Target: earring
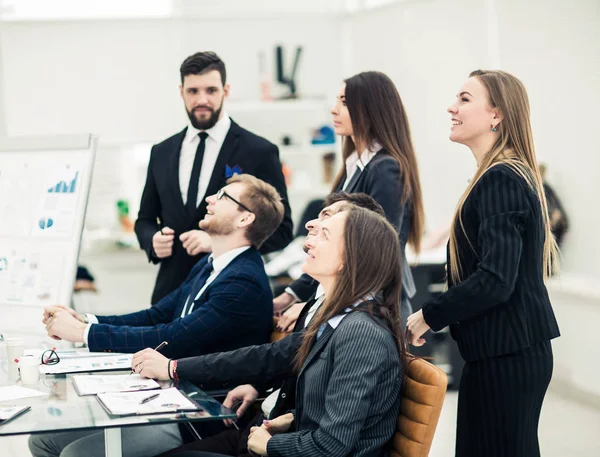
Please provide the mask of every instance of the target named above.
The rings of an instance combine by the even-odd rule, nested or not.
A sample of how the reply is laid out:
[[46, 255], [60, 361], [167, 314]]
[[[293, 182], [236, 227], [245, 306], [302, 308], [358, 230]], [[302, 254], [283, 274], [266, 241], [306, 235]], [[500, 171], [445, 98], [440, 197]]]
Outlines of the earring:
[[492, 131], [493, 132], [497, 132], [497, 130], [496, 126], [492, 126], [491, 132]]

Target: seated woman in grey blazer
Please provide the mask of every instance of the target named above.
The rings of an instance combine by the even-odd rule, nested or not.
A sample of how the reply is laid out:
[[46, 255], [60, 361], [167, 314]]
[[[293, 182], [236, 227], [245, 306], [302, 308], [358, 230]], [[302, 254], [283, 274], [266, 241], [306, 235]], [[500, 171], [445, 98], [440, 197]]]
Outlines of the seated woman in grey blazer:
[[[395, 430], [400, 407], [400, 399], [406, 352], [399, 311], [401, 287], [401, 268], [398, 237], [393, 227], [382, 217], [371, 211], [351, 206], [348, 210], [341, 212], [322, 222], [321, 234], [311, 240], [304, 270], [324, 286], [326, 299], [309, 325], [296, 360], [298, 375], [296, 394], [296, 410], [252, 428], [248, 441], [248, 450], [257, 455], [270, 456], [382, 456], [387, 454], [389, 443]], [[177, 456], [221, 456], [210, 452], [183, 452]]]

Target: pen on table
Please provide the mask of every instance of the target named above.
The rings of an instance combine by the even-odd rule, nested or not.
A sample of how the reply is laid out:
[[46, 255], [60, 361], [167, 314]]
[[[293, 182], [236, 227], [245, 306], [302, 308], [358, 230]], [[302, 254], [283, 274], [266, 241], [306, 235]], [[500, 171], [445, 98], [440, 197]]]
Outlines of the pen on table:
[[[154, 350], [158, 352], [160, 352], [164, 347], [168, 345], [168, 342], [166, 341], [164, 341], [158, 345]], [[131, 374], [135, 373], [135, 370], [132, 366]]]
[[162, 222], [160, 218], [161, 217], [157, 217], [157, 222], [161, 235], [164, 235], [163, 230], [162, 232], [163, 227]]
[[156, 393], [141, 400], [139, 404], [144, 404], [153, 400], [159, 397], [160, 395], [160, 393]]

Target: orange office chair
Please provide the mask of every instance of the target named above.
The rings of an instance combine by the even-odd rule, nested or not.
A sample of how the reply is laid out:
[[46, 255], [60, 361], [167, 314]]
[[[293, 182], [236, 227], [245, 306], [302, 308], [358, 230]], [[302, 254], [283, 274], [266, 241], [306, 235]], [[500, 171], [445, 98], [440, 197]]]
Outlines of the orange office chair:
[[444, 401], [448, 380], [446, 374], [439, 368], [424, 360], [410, 356], [403, 384], [403, 390], [401, 400], [401, 410], [397, 425], [397, 429], [392, 439], [392, 449], [389, 457], [427, 457], [429, 453]]

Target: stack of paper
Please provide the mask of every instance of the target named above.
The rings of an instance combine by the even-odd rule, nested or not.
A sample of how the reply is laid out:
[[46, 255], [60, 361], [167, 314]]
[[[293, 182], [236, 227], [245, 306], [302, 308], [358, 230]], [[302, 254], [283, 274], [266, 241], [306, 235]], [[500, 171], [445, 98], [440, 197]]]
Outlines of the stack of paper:
[[88, 372], [119, 370], [131, 369], [132, 354], [124, 354], [120, 355], [96, 356], [69, 358], [65, 359], [61, 358], [59, 363], [52, 365], [40, 365], [40, 372], [43, 374], [60, 374], [65, 373]]
[[128, 375], [75, 375], [72, 379], [76, 390], [80, 396], [93, 395], [101, 393], [134, 391], [154, 389], [160, 388], [160, 386], [155, 380], [142, 378], [137, 374], [132, 374]]
[[27, 411], [32, 407], [28, 406], [21, 406], [12, 405], [10, 406], [0, 406], [0, 425], [1, 425], [13, 419]]
[[[183, 411], [196, 411], [201, 409], [198, 405], [185, 396], [176, 388], [170, 388], [161, 390], [149, 392], [145, 391], [125, 393], [114, 393], [98, 394], [97, 398], [109, 414], [125, 416], [128, 415], [138, 415], [164, 413]], [[145, 402], [143, 400], [154, 397], [157, 397]]]

